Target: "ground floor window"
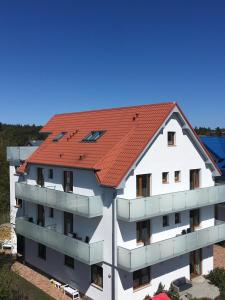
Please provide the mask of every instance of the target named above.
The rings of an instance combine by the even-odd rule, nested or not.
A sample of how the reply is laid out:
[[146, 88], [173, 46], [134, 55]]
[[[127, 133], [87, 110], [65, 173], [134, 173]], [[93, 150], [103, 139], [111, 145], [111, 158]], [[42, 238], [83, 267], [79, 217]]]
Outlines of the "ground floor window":
[[65, 255], [64, 260], [64, 264], [67, 266], [71, 268], [74, 268], [74, 258], [73, 258], [69, 256]]
[[150, 267], [146, 267], [148, 268], [145, 268], [138, 270], [134, 272], [133, 273], [133, 288], [134, 290], [139, 288], [140, 287], [150, 283]]
[[25, 249], [25, 240], [24, 236], [18, 234], [17, 237], [17, 250], [18, 254], [24, 255]]
[[101, 288], [103, 288], [103, 268], [101, 266], [97, 265], [92, 265], [91, 268], [91, 283]]
[[42, 244], [38, 244], [38, 257], [43, 259], [46, 260], [46, 246]]

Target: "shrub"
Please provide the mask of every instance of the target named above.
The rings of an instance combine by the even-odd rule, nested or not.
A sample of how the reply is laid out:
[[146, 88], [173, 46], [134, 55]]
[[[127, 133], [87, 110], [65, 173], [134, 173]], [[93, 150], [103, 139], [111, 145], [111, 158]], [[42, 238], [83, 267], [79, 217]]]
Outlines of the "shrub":
[[157, 295], [165, 291], [164, 287], [165, 289], [165, 285], [164, 285], [160, 282], [156, 292], [155, 291], [154, 295]]
[[218, 287], [221, 291], [225, 291], [225, 269], [223, 268], [216, 268], [210, 272], [206, 277], [211, 283]]

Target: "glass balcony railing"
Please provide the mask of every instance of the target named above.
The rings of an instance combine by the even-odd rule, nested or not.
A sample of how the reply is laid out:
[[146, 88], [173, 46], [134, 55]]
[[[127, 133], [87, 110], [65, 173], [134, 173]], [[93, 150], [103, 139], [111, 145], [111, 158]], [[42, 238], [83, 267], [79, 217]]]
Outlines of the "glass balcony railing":
[[222, 222], [221, 224], [210, 227], [203, 229], [190, 233], [165, 240], [131, 250], [122, 247], [118, 247], [117, 251], [118, 267], [127, 271], [132, 272], [139, 269], [156, 264], [175, 257], [185, 254], [200, 248], [208, 246], [221, 241], [225, 240], [225, 223]]
[[219, 185], [210, 187], [171, 193], [153, 196], [142, 198], [131, 199], [117, 198], [117, 215], [118, 219], [129, 222], [141, 220], [175, 212], [206, 206], [220, 203], [225, 201], [225, 185]]
[[24, 237], [35, 241], [55, 250], [60, 252], [84, 263], [90, 265], [102, 262], [103, 260], [103, 241], [100, 241], [92, 243], [86, 243], [71, 237], [67, 236], [56, 231], [52, 229], [48, 229], [47, 227], [43, 227], [27, 221], [26, 218], [16, 218], [16, 232]]
[[84, 216], [90, 218], [100, 216], [102, 216], [103, 210], [103, 204], [101, 196], [86, 196], [70, 193], [65, 192], [53, 189], [32, 185], [27, 184], [23, 182], [18, 182], [15, 186], [15, 192], [16, 198], [22, 199], [34, 203], [39, 204], [50, 207], [60, 210], [69, 212], [77, 215]]
[[34, 146], [18, 146], [16, 147], [7, 147], [7, 161], [17, 162], [26, 160], [38, 147]]

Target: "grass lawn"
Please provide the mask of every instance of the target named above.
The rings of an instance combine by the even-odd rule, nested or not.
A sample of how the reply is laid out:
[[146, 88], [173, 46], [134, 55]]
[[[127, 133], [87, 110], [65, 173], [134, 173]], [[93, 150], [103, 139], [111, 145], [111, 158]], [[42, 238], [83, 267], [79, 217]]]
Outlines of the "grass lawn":
[[[48, 295], [43, 291], [32, 284], [31, 283], [20, 276], [15, 274], [16, 278], [16, 285], [14, 285], [14, 287], [17, 286], [19, 287], [19, 290], [23, 291], [23, 293], [27, 298], [29, 300], [53, 300], [53, 298]], [[7, 273], [9, 274], [13, 271], [10, 271], [10, 266], [12, 262], [12, 260], [11, 256], [7, 255], [0, 254], [0, 277], [4, 278], [5, 275], [8, 275], [3, 272], [1, 272], [1, 268], [2, 268], [5, 266], [7, 266]], [[1, 288], [1, 281], [0, 283], [0, 290]], [[13, 286], [13, 281], [12, 284]]]
[[44, 292], [29, 282], [23, 278], [21, 277], [19, 277], [20, 289], [24, 291], [24, 293], [28, 298], [30, 300], [53, 300], [53, 298], [48, 295]]

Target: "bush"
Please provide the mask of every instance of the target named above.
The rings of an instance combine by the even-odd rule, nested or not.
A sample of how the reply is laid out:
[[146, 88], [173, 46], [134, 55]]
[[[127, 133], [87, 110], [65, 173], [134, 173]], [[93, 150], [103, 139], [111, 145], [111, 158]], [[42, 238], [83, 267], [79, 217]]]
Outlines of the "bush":
[[206, 277], [210, 282], [219, 288], [220, 292], [220, 300], [225, 300], [225, 269], [223, 268], [216, 268], [210, 272]]
[[179, 300], [179, 296], [178, 292], [177, 292], [170, 287], [170, 289], [166, 292], [168, 296], [169, 297], [173, 300]]
[[211, 283], [218, 287], [221, 291], [225, 291], [225, 269], [223, 268], [216, 268], [210, 272], [206, 277]]
[[160, 282], [156, 292], [155, 291], [154, 295], [157, 295], [165, 291], [164, 287], [165, 289], [165, 285], [164, 285]]

